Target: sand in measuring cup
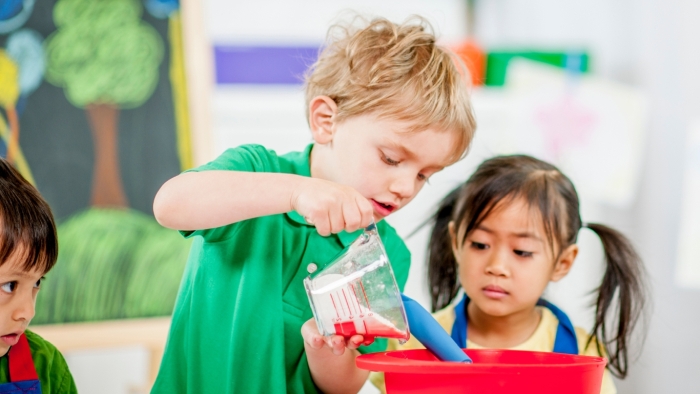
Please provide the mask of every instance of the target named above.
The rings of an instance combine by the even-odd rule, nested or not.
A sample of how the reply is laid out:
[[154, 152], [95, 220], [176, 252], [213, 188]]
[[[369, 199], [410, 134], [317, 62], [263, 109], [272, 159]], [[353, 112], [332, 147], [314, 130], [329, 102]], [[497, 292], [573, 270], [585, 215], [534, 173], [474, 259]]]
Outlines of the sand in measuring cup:
[[335, 334], [348, 338], [354, 335], [363, 335], [365, 338], [365, 342], [371, 342], [372, 339], [378, 337], [404, 339], [407, 335], [400, 330], [388, 320], [375, 314], [370, 313], [361, 318], [339, 321], [334, 323]]

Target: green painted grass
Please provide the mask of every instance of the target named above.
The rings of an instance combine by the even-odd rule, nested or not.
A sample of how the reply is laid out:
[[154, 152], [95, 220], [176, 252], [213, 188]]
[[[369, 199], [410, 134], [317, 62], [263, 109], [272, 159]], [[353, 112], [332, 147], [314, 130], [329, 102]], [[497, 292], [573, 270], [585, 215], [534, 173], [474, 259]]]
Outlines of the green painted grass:
[[47, 274], [37, 298], [36, 314], [32, 324], [48, 324], [161, 316], [171, 314], [191, 243], [175, 231], [163, 228], [151, 217], [136, 211], [120, 210], [90, 209], [78, 214], [58, 226], [59, 248], [58, 264]]

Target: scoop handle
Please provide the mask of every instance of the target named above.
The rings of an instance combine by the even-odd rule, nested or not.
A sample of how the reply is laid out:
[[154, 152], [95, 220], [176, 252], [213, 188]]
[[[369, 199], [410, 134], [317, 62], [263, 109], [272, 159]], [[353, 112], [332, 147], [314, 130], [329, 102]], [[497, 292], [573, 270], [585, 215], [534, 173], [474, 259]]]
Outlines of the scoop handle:
[[402, 294], [402, 299], [407, 316], [410, 333], [422, 344], [438, 358], [442, 361], [472, 363], [472, 361], [439, 324], [428, 311], [423, 308], [418, 302]]

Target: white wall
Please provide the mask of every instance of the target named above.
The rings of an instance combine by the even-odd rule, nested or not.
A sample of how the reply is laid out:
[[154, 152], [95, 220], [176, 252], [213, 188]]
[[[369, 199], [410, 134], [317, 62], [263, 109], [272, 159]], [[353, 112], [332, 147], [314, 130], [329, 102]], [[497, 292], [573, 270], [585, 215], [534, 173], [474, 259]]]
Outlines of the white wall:
[[668, 392], [686, 393], [698, 392], [698, 374], [700, 363], [696, 355], [700, 353], [700, 338], [697, 333], [700, 320], [700, 290], [682, 290], [674, 281], [674, 275], [684, 160], [683, 156], [686, 133], [691, 122], [698, 118], [700, 79], [697, 73], [700, 57], [697, 41], [700, 31], [697, 21], [700, 16], [700, 2], [674, 0], [668, 1], [646, 0], [638, 2], [634, 29], [638, 34], [636, 59], [640, 69], [640, 82], [651, 90], [653, 109], [648, 158], [643, 185], [638, 203], [632, 212], [635, 237], [646, 260], [653, 286], [654, 311], [644, 353], [633, 371], [629, 392], [649, 393]]
[[336, 0], [332, 1], [310, 0], [287, 1], [281, 0], [260, 0], [253, 3], [221, 0], [206, 0], [204, 4], [208, 30], [212, 43], [270, 44], [290, 44], [297, 45], [322, 43], [326, 32], [331, 24], [352, 12], [367, 15], [376, 15], [385, 17], [395, 21], [401, 21], [413, 14], [419, 14], [429, 19], [443, 38], [453, 39], [462, 37], [466, 31], [463, 21], [466, 10], [466, 2], [453, 0], [380, 0]]

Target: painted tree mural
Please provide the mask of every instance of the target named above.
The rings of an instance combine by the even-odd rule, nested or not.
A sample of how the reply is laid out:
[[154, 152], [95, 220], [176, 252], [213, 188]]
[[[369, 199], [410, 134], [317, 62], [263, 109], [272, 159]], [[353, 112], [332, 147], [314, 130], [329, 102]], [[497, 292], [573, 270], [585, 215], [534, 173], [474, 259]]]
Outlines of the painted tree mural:
[[141, 19], [142, 5], [136, 0], [59, 0], [55, 5], [53, 17], [58, 30], [45, 40], [47, 62], [46, 79], [52, 84], [63, 87], [67, 98], [73, 105], [85, 109], [93, 137], [95, 162], [92, 183], [91, 205], [101, 207], [127, 207], [128, 203], [123, 187], [120, 173], [118, 143], [118, 122], [120, 109], [134, 108], [143, 104], [152, 94], [158, 81], [158, 67], [163, 57], [163, 43], [157, 32]]
[[[43, 324], [163, 316], [171, 313], [191, 242], [160, 226], [151, 215], [153, 197], [161, 183], [192, 165], [179, 0], [0, 0], [0, 156], [9, 158], [26, 179], [35, 184], [50, 204], [56, 216], [60, 250], [58, 262], [43, 285], [46, 295], [38, 298], [33, 324]], [[89, 292], [74, 284], [80, 280], [95, 284]], [[158, 284], [148, 283], [153, 274], [159, 278]]]
[[42, 44], [43, 38], [38, 32], [26, 28], [15, 31], [8, 37], [5, 51], [0, 50], [0, 105], [3, 109], [7, 118], [6, 122], [0, 118], [0, 137], [7, 145], [6, 159], [13, 164], [28, 181], [35, 184], [31, 171], [20, 146], [20, 116], [30, 94], [34, 92], [42, 82], [45, 69], [45, 62]]
[[0, 49], [0, 106], [5, 111], [9, 125], [10, 133], [7, 139], [7, 159], [12, 163], [17, 147], [19, 123], [16, 108], [16, 104], [20, 94], [19, 83], [19, 68], [13, 59], [9, 56], [5, 50]]

